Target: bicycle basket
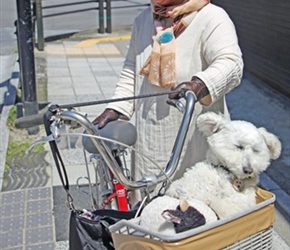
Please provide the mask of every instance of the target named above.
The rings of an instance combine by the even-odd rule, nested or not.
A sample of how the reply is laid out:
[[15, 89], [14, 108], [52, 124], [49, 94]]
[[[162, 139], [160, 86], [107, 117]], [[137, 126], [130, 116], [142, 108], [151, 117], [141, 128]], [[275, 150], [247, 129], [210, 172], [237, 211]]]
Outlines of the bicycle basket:
[[275, 209], [274, 207], [275, 195], [270, 192], [258, 188], [257, 192], [257, 204], [252, 208], [229, 217], [185, 232], [173, 235], [168, 235], [156, 233], [141, 227], [139, 224], [140, 220], [139, 218], [127, 221], [121, 220], [114, 225], [110, 226], [115, 249], [120, 250], [133, 249], [175, 250], [176, 248], [185, 250], [202, 249], [272, 249], [273, 241], [273, 231], [272, 227], [274, 220]]

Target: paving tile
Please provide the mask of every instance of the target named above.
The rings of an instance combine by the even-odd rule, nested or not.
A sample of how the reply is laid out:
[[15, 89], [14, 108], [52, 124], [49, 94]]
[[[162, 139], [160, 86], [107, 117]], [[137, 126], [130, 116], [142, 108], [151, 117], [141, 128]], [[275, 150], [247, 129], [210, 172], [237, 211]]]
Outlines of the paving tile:
[[47, 76], [50, 77], [66, 77], [70, 76], [70, 73], [68, 68], [66, 67], [60, 67], [56, 68], [56, 67], [54, 68], [50, 67], [48, 68], [47, 69]]
[[76, 48], [66, 47], [65, 50], [67, 56], [74, 55], [83, 55], [84, 53], [83, 49], [81, 48]]
[[[80, 98], [78, 97], [87, 96], [85, 95], [89, 96], [93, 96], [92, 97], [94, 96], [93, 100], [96, 100], [96, 94], [97, 96], [98, 92], [100, 92], [99, 88], [87, 88], [80, 85], [79, 86], [75, 86], [74, 89], [75, 93], [77, 93], [77, 100], [78, 102]], [[91, 101], [91, 98], [90, 99]]]
[[[8, 249], [8, 248], [11, 249], [13, 248], [12, 247], [19, 247], [22, 246], [23, 242], [23, 230], [19, 230], [15, 230], [12, 234], [11, 232], [0, 233], [0, 248], [1, 250]], [[12, 249], [16, 249], [14, 248]]]
[[77, 67], [70, 67], [70, 73], [72, 77], [78, 76], [93, 77], [93, 72], [89, 69], [91, 68]]
[[122, 66], [124, 62], [124, 58], [122, 57], [110, 57], [112, 58], [107, 58], [108, 63], [109, 62], [111, 66]]
[[47, 213], [43, 213], [33, 214], [27, 215], [26, 220], [26, 228], [32, 228], [46, 226], [51, 226], [53, 224], [52, 217], [50, 212], [45, 212]]
[[28, 201], [35, 200], [46, 199], [50, 199], [51, 197], [51, 189], [49, 187], [46, 187], [42, 188], [38, 188], [28, 189], [27, 192], [27, 199]]
[[75, 85], [79, 86], [79, 85], [83, 87], [92, 88], [92, 86], [96, 86], [97, 88], [97, 85], [95, 77], [92, 75], [88, 76], [72, 76], [72, 80], [74, 87]]
[[53, 86], [49, 89], [48, 90], [48, 96], [57, 96], [59, 100], [61, 100], [60, 96], [62, 95], [67, 96], [74, 96], [74, 98], [76, 98], [72, 87], [68, 86], [66, 88], [62, 88], [58, 86]]
[[100, 86], [105, 86], [111, 89], [112, 94], [114, 91], [115, 86], [118, 80], [118, 77], [114, 75], [106, 74], [101, 76], [100, 74], [96, 73], [95, 72], [95, 76]]
[[30, 201], [27, 202], [27, 206], [26, 210], [27, 214], [31, 214], [38, 213], [48, 212], [52, 211], [51, 199], [46, 199], [42, 200], [38, 200]]
[[52, 242], [54, 241], [53, 234], [53, 230], [52, 226], [47, 226], [49, 227], [42, 227], [27, 229], [25, 232], [25, 241], [26, 245], [30, 245], [47, 242]]
[[108, 68], [105, 70], [97, 71], [93, 71], [94, 75], [97, 77], [102, 77], [107, 76], [105, 77], [109, 76], [111, 77], [112, 75], [115, 76], [115, 72], [110, 69], [112, 68]]
[[2, 195], [2, 202], [4, 205], [16, 203], [24, 202], [25, 198], [25, 190], [18, 190], [20, 191], [3, 192]]
[[103, 54], [108, 55], [118, 55], [122, 54], [120, 52], [115, 45], [109, 44], [100, 44], [99, 47]]
[[68, 56], [67, 58], [69, 66], [75, 65], [78, 64], [85, 64], [87, 63], [87, 59], [82, 57], [79, 58], [73, 57]]
[[63, 40], [63, 45], [66, 47], [73, 47], [77, 45], [78, 43], [79, 45], [79, 41], [75, 41], [65, 40], [64, 42]]
[[1, 250], [23, 250], [23, 246], [12, 246], [14, 247], [9, 247]]
[[48, 84], [51, 86], [49, 87], [54, 86], [55, 86], [55, 85], [59, 87], [60, 88], [67, 87], [71, 87], [72, 85], [72, 80], [71, 76], [67, 76], [69, 77], [52, 77], [49, 79], [48, 80]]
[[90, 66], [93, 67], [109, 67], [109, 65], [107, 59], [102, 57], [103, 58], [92, 58], [88, 57], [86, 60], [88, 61]]
[[11, 217], [24, 214], [25, 212], [25, 204], [23, 203], [14, 203], [16, 204], [12, 204], [4, 205], [0, 206], [0, 218], [4, 218]]
[[93, 56], [94, 55], [101, 55], [103, 54], [101, 49], [96, 47], [92, 47], [88, 48], [83, 48], [83, 51], [85, 55]]
[[65, 49], [63, 48], [50, 48], [46, 49], [46, 52], [51, 54], [58, 55], [65, 55]]
[[84, 94], [80, 95], [77, 97], [77, 101], [80, 103], [81, 102], [85, 102], [96, 101], [104, 98], [102, 94], [98, 94], [97, 92], [94, 94]]
[[53, 44], [47, 44], [45, 48], [45, 52], [48, 54], [53, 55], [64, 55], [65, 53], [65, 49], [63, 45]]
[[53, 242], [49, 243], [46, 243], [34, 245], [27, 246], [26, 245], [25, 250], [55, 250], [55, 243]]
[[67, 59], [66, 55], [46, 55], [45, 60], [46, 58], [46, 63], [49, 64], [50, 62], [55, 63], [67, 63]]
[[119, 76], [122, 69], [120, 66], [114, 66], [113, 68], [117, 76]]
[[24, 220], [25, 220], [24, 216], [15, 216], [17, 217], [1, 218], [0, 219], [0, 233], [9, 232], [13, 231], [13, 232], [24, 228]]
[[74, 96], [69, 95], [65, 95], [61, 94], [62, 95], [56, 95], [50, 94], [52, 95], [48, 95], [48, 101], [51, 103], [57, 104], [61, 104], [76, 103], [76, 97]]
[[100, 74], [105, 71], [106, 71], [108, 75], [109, 71], [111, 76], [112, 73], [112, 71], [114, 75], [115, 74], [112, 70], [111, 72], [110, 66], [102, 65], [93, 65], [95, 66], [91, 66], [91, 69], [94, 74], [99, 74], [100, 72]]
[[46, 64], [45, 66], [47, 70], [47, 68], [56, 67], [68, 67], [68, 63], [67, 62], [66, 57], [60, 58], [62, 57], [56, 57], [58, 58], [46, 60]]

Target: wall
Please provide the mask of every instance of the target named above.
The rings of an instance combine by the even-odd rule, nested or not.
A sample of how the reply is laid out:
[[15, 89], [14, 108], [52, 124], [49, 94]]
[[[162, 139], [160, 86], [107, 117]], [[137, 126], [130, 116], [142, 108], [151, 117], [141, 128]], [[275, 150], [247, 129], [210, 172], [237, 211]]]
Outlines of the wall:
[[290, 0], [271, 1], [267, 0], [213, 0], [210, 2], [222, 7], [226, 10], [233, 21], [236, 27], [240, 45], [242, 50], [245, 64], [245, 69], [263, 81], [269, 84], [276, 89], [290, 96]]

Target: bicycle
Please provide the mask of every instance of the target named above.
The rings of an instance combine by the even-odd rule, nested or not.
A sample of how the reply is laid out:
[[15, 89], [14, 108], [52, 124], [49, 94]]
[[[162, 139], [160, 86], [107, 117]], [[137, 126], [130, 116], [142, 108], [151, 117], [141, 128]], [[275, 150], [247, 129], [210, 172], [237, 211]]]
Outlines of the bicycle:
[[[92, 153], [91, 159], [98, 160], [97, 154], [101, 155], [100, 162], [102, 167], [95, 168], [96, 182], [100, 179], [105, 181], [96, 186], [99, 193], [105, 193], [109, 190], [108, 203], [101, 194], [98, 204], [94, 203], [94, 199], [91, 191], [92, 204], [97, 204], [98, 208], [106, 207], [113, 200], [117, 198], [117, 188], [112, 185], [112, 179], [116, 178], [121, 186], [126, 189], [124, 199], [126, 206], [123, 211], [123, 207], [116, 200], [117, 207], [114, 211], [118, 211], [128, 213], [132, 211], [128, 195], [131, 191], [139, 189], [143, 191], [142, 202], [139, 208], [121, 221], [114, 221], [109, 228], [114, 242], [114, 246], [121, 250], [130, 249], [134, 244], [145, 249], [174, 249], [177, 247], [182, 247], [182, 249], [208, 249], [208, 245], [211, 239], [224, 241], [221, 245], [226, 249], [240, 249], [245, 247], [252, 249], [271, 249], [273, 242], [273, 231], [272, 226], [275, 212], [274, 207], [275, 196], [271, 193], [259, 189], [257, 195], [258, 202], [256, 206], [251, 209], [235, 215], [230, 218], [226, 218], [210, 224], [175, 235], [164, 235], [152, 232], [145, 229], [140, 226], [138, 216], [143, 205], [148, 199], [150, 191], [155, 189], [158, 183], [163, 183], [165, 187], [168, 181], [175, 171], [178, 163], [183, 145], [194, 109], [195, 97], [193, 93], [189, 91], [185, 93], [186, 104], [185, 105], [180, 101], [176, 102], [176, 107], [183, 112], [183, 117], [172, 151], [171, 157], [166, 166], [164, 171], [157, 175], [144, 176], [139, 180], [133, 180], [127, 170], [120, 162], [121, 152], [124, 153], [123, 149], [132, 149], [133, 141], [128, 145], [121, 142], [117, 142], [110, 134], [105, 137], [99, 135], [104, 131], [99, 131], [85, 116], [73, 111], [71, 105], [57, 106], [50, 107], [49, 111], [45, 113], [46, 129], [48, 136], [45, 141], [50, 141], [51, 148], [52, 152], [55, 151], [54, 158], [57, 165], [62, 165], [57, 152], [54, 148], [55, 139], [59, 136], [59, 126], [65, 123], [75, 128], [75, 122], [80, 123], [87, 133], [81, 135], [92, 139], [89, 144], [87, 140], [83, 140], [84, 150]], [[71, 210], [75, 211], [72, 198], [68, 192], [67, 199], [68, 206]], [[67, 188], [67, 179], [60, 174], [64, 188]], [[25, 122], [35, 125], [28, 117]], [[225, 233], [232, 236], [224, 238]], [[92, 189], [92, 183], [88, 184]], [[113, 210], [108, 209], [110, 214]], [[112, 122], [110, 126], [115, 126]], [[112, 128], [117, 131], [117, 127]], [[251, 230], [251, 234], [246, 233]], [[105, 174], [106, 178], [102, 178]]]

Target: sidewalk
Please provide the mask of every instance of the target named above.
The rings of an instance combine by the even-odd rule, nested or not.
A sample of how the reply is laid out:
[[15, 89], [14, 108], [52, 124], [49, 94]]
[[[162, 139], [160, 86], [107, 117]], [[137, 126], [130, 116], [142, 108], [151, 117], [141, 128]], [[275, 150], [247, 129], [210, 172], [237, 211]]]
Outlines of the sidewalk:
[[[36, 52], [36, 62], [41, 70], [37, 73], [38, 81], [47, 85], [47, 101], [51, 103], [66, 104], [110, 98], [117, 82], [124, 58], [128, 43], [128, 33], [115, 33], [110, 35], [90, 39], [90, 36], [83, 36], [47, 43], [44, 52]], [[48, 165], [47, 167], [50, 179], [44, 186], [13, 191], [1, 192], [0, 197], [0, 249], [23, 249], [59, 249], [68, 249], [68, 220], [69, 212], [66, 208], [65, 203], [66, 198], [53, 162], [49, 154], [45, 159]], [[75, 184], [77, 178], [85, 174], [84, 162], [81, 158], [82, 152], [76, 139], [61, 141], [61, 147], [64, 162], [68, 169], [70, 183]], [[279, 212], [275, 227], [275, 250], [290, 250], [290, 225]], [[104, 105], [81, 107], [80, 111], [88, 114], [91, 120], [103, 111]], [[241, 98], [229, 96], [230, 111], [239, 113], [237, 101]], [[244, 80], [247, 84], [246, 92], [250, 92], [252, 78], [247, 75]], [[74, 185], [72, 189], [73, 196], [79, 198], [79, 194]], [[83, 200], [74, 198], [76, 202], [83, 205]], [[246, 94], [240, 90], [241, 95]], [[249, 105], [251, 97], [247, 100]]]

